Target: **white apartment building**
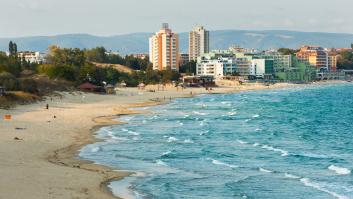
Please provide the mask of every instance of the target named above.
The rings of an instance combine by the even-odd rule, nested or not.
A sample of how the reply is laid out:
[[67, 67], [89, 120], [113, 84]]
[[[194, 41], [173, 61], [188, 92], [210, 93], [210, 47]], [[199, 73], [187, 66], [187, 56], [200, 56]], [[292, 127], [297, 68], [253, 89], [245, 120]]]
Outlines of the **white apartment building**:
[[282, 72], [290, 70], [290, 69], [292, 66], [292, 55], [284, 55], [280, 53], [276, 52], [269, 52], [262, 54], [258, 55], [259, 58], [265, 59], [269, 60], [267, 59], [273, 60], [273, 65], [275, 73], [276, 72]]
[[149, 57], [150, 61], [153, 65], [153, 70], [167, 70], [169, 69], [177, 71], [179, 70], [179, 41], [178, 34], [173, 33], [168, 24], [164, 22], [162, 29], [154, 35], [149, 39]]
[[18, 52], [17, 56], [19, 57], [17, 58], [23, 59], [27, 62], [32, 63], [37, 63], [39, 64], [44, 62], [45, 61], [44, 56], [45, 55], [39, 52], [23, 51], [25, 52]]
[[204, 54], [209, 53], [209, 31], [205, 30], [203, 26], [196, 26], [189, 34], [189, 61], [196, 61], [198, 57], [203, 55]]
[[273, 68], [273, 60], [261, 59], [255, 59], [251, 60], [251, 65], [249, 71], [250, 76], [252, 76], [258, 78], [264, 78], [266, 74], [270, 75], [274, 73]]
[[233, 57], [213, 57], [210, 55], [206, 54], [206, 55], [199, 57], [197, 60], [196, 74], [199, 76], [212, 76], [217, 79], [217, 78], [221, 78], [227, 75], [231, 75], [235, 73], [236, 71], [236, 59]]

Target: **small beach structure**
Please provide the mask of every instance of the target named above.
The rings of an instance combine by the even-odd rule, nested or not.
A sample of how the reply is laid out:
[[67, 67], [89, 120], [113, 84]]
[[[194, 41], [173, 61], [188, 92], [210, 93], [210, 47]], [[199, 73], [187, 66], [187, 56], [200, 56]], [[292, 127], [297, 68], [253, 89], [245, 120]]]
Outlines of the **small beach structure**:
[[0, 96], [4, 96], [6, 91], [5, 88], [5, 87], [0, 86]]
[[120, 82], [122, 83], [118, 83], [115, 85], [119, 88], [126, 88], [127, 84], [126, 85], [125, 81]]
[[214, 77], [212, 76], [184, 76], [182, 79], [182, 81], [185, 86], [192, 87], [214, 87], [215, 85]]
[[86, 92], [95, 92], [99, 91], [99, 87], [95, 85], [88, 82], [82, 84], [77, 88], [80, 90]]
[[139, 91], [140, 90], [144, 90], [146, 86], [144, 83], [140, 83], [138, 86]]
[[113, 85], [109, 84], [105, 86], [105, 90], [106, 94], [115, 94], [115, 87]]

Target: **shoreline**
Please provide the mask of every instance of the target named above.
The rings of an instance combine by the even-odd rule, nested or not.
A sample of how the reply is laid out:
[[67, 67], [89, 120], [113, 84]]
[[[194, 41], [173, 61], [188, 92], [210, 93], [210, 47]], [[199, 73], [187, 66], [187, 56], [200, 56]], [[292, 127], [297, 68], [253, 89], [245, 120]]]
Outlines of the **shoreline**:
[[[31, 150], [35, 144], [26, 142], [31, 139], [42, 142], [45, 139], [50, 140], [52, 145], [47, 146], [43, 150], [35, 151], [30, 151], [28, 157], [19, 157], [18, 161], [15, 153], [15, 162], [29, 162], [42, 165], [41, 171], [32, 171], [36, 177], [35, 172], [51, 171], [55, 165], [54, 173], [43, 177], [43, 182], [49, 181], [48, 178], [55, 178], [55, 176], [61, 176], [63, 172], [77, 179], [74, 180], [68, 180], [72, 178], [64, 177], [56, 182], [51, 182], [46, 185], [53, 195], [61, 195], [61, 198], [72, 198], [72, 194], [79, 198], [87, 198], [87, 196], [94, 198], [119, 198], [113, 194], [108, 186], [111, 181], [120, 180], [134, 173], [95, 164], [94, 162], [80, 159], [78, 155], [81, 149], [85, 146], [102, 140], [95, 137], [97, 130], [105, 126], [124, 124], [125, 123], [115, 120], [123, 115], [142, 114], [148, 112], [130, 109], [135, 108], [160, 105], [168, 102], [169, 98], [163, 101], [150, 101], [157, 97], [160, 99], [169, 95], [171, 99], [179, 98], [192, 97], [201, 94], [216, 94], [235, 93], [245, 91], [274, 89], [283, 88], [300, 87], [303, 85], [288, 84], [284, 83], [272, 87], [253, 85], [244, 85], [240, 90], [232, 87], [222, 88], [215, 88], [213, 92], [209, 93], [203, 89], [191, 88], [181, 92], [177, 92], [172, 89], [155, 93], [150, 93], [143, 91], [145, 95], [139, 96], [141, 91], [135, 89], [131, 90], [137, 94], [133, 96], [112, 96], [99, 96], [92, 94], [82, 94], [87, 95], [93, 100], [86, 102], [81, 102], [81, 95], [75, 96], [65, 96], [71, 99], [66, 103], [58, 103], [53, 112], [60, 115], [58, 120], [65, 118], [57, 124], [53, 121], [55, 128], [60, 128], [52, 135], [47, 135], [45, 131], [55, 131], [50, 128], [43, 128], [43, 124], [37, 122], [47, 115], [41, 108], [44, 104], [25, 106], [21, 106], [14, 111], [0, 111], [0, 115], [9, 112], [13, 112], [17, 121], [12, 125], [7, 126], [0, 123], [0, 128], [4, 127], [7, 130], [5, 138], [0, 138], [0, 143], [4, 142], [9, 143], [6, 147], [10, 147], [6, 152], [12, 150], [11, 145], [16, 144], [25, 144], [24, 150]], [[39, 138], [29, 135], [21, 135], [24, 141], [18, 142], [12, 140], [13, 133], [18, 133], [12, 129], [16, 126], [25, 125], [30, 133], [40, 132]], [[12, 188], [11, 186], [0, 186], [0, 197], [9, 198], [18, 198], [6, 190]], [[5, 167], [3, 182], [0, 179], [0, 185], [5, 184], [6, 180], [11, 180], [11, 176], [5, 175], [7, 171], [14, 171], [11, 167]], [[29, 197], [25, 197], [30, 199], [49, 198], [43, 195], [48, 193], [47, 189], [40, 191], [37, 196]], [[34, 184], [24, 192], [30, 195], [37, 186]], [[20, 169], [26, 171], [27, 164], [24, 164]], [[14, 186], [25, 182], [16, 180]], [[337, 82], [322, 82], [321, 84], [331, 84]], [[59, 187], [69, 181], [65, 188]], [[33, 124], [38, 126], [30, 130], [29, 129]], [[61, 126], [70, 123], [74, 123], [67, 126]], [[34, 178], [30, 175], [28, 181]], [[0, 170], [4, 167], [0, 163]], [[83, 121], [74, 121], [78, 118]], [[39, 156], [44, 158], [37, 158], [39, 152]], [[193, 91], [191, 96], [189, 91]], [[58, 139], [58, 141], [51, 140], [52, 139]], [[50, 165], [45, 164], [47, 161]], [[116, 104], [120, 101], [119, 105]]]
[[[268, 90], [286, 88], [301, 87], [307, 85], [316, 85], [337, 84], [344, 83], [346, 82], [338, 81], [327, 81], [323, 82], [317, 82], [309, 84], [289, 84], [292, 86], [281, 86], [278, 88], [269, 88], [253, 89], [249, 89], [238, 91], [235, 90], [215, 93], [201, 93], [195, 94], [188, 96], [181, 96], [173, 98], [170, 101], [166, 100], [158, 102], [150, 100], [151, 103], [147, 102], [140, 104], [137, 106], [128, 106], [124, 108], [133, 112], [129, 113], [119, 114], [114, 117], [110, 116], [103, 116], [101, 117], [107, 119], [113, 123], [113, 124], [102, 125], [98, 125], [92, 128], [92, 136], [94, 137], [99, 129], [103, 128], [103, 127], [116, 125], [129, 124], [124, 122], [120, 122], [118, 119], [122, 116], [132, 115], [139, 114], [145, 114], [150, 112], [144, 111], [137, 111], [135, 112], [131, 110], [131, 108], [135, 108], [146, 107], [156, 106], [160, 105], [167, 104], [173, 99], [186, 98], [192, 98], [200, 95], [207, 94], [229, 94], [261, 90]], [[101, 187], [102, 190], [105, 191], [115, 197], [120, 199], [120, 197], [113, 194], [112, 190], [107, 186], [113, 181], [120, 181], [134, 174], [135, 174], [135, 172], [132, 172], [128, 173], [124, 176], [120, 178], [116, 179], [113, 178], [101, 183], [105, 185], [105, 187]], [[121, 170], [119, 168], [117, 172], [125, 171], [126, 170]], [[93, 143], [87, 143], [87, 144], [82, 147], [84, 147]], [[116, 123], [114, 122], [119, 121]]]
[[83, 134], [85, 137], [82, 142], [82, 136], [80, 139], [81, 141], [75, 143], [67, 147], [54, 151], [53, 155], [48, 156], [47, 160], [52, 163], [57, 165], [87, 170], [92, 172], [104, 174], [104, 180], [101, 182], [99, 187], [102, 192], [115, 198], [120, 198], [119, 196], [115, 196], [112, 192], [108, 185], [113, 181], [117, 181], [122, 180], [126, 177], [131, 176], [135, 172], [130, 172], [124, 171], [119, 168], [113, 168], [99, 164], [97, 164], [93, 161], [88, 160], [80, 159], [79, 154], [81, 149], [89, 144], [93, 144], [100, 141], [104, 141], [104, 139], [100, 139], [95, 136], [100, 129], [104, 127], [115, 125], [127, 124], [124, 122], [117, 121], [117, 119], [123, 116], [139, 114], [145, 114], [149, 112], [145, 111], [141, 111], [131, 110], [131, 108], [148, 107], [153, 106], [157, 106], [165, 103], [165, 101], [161, 102], [156, 102], [149, 101], [139, 104], [133, 104], [123, 107], [119, 110], [113, 110], [118, 112], [116, 115], [100, 116], [91, 119], [96, 123], [90, 130], [88, 134]]

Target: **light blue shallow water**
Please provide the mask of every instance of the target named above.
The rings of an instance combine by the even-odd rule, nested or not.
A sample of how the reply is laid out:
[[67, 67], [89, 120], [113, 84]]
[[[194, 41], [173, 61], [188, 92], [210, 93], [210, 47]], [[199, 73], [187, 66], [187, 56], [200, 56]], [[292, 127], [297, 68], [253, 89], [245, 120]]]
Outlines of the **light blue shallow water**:
[[138, 172], [137, 177], [125, 179], [131, 183], [129, 187], [130, 193], [122, 193], [122, 182], [112, 183], [111, 188], [122, 195], [138, 198], [219, 198], [223, 199], [234, 198], [287, 199], [316, 198], [320, 199], [333, 198], [353, 198], [353, 177], [350, 172], [353, 166], [353, 84], [319, 86], [315, 85], [297, 88], [249, 92], [235, 94], [213, 95], [205, 95], [189, 99], [178, 99], [167, 105], [147, 108], [155, 113], [123, 117], [129, 124], [104, 128], [99, 131], [99, 137], [106, 138], [106, 141], [87, 146], [81, 152], [80, 157], [102, 164]]

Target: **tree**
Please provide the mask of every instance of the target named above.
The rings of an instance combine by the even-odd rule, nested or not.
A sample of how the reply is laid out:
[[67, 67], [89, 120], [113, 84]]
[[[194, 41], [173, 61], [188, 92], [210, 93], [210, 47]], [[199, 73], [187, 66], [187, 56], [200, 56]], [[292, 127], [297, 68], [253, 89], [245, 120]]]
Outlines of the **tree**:
[[28, 61], [26, 61], [25, 57], [22, 57], [21, 60], [22, 69], [24, 70], [27, 69], [31, 69], [31, 63]]
[[14, 46], [12, 41], [10, 41], [9, 44], [9, 53], [11, 57], [14, 53]]
[[17, 59], [15, 56], [9, 56], [9, 57], [4, 53], [0, 53], [0, 72], [8, 72], [16, 76], [18, 76], [20, 74], [21, 70], [21, 64]]
[[103, 47], [97, 47], [89, 50], [85, 50], [85, 54], [87, 59], [87, 61], [91, 62], [106, 63], [108, 60], [108, 58], [106, 53], [106, 49]]
[[64, 48], [62, 49], [56, 46], [51, 46], [50, 45], [48, 54], [46, 58], [48, 63], [53, 65], [56, 66], [61, 66], [65, 65], [67, 66], [71, 66], [77, 69], [78, 69], [85, 64], [86, 60], [84, 53], [84, 52], [77, 48]]
[[20, 89], [19, 88], [19, 84], [18, 81], [15, 76], [10, 73], [6, 72], [2, 72], [4, 73], [0, 73], [0, 85], [5, 87], [6, 89], [11, 91], [16, 90]]
[[78, 80], [80, 83], [89, 81], [91, 82], [95, 72], [96, 68], [94, 65], [90, 64], [85, 64], [84, 66], [80, 68], [78, 79]]
[[120, 75], [120, 74], [116, 69], [109, 67], [110, 68], [106, 68], [106, 82], [110, 84], [114, 85], [118, 82]]
[[107, 60], [106, 63], [115, 64], [119, 64], [124, 65], [125, 63], [125, 62], [124, 58], [119, 55], [115, 54], [110, 54], [107, 56]]
[[24, 79], [20, 79], [19, 84], [20, 89], [25, 92], [32, 93], [36, 93], [38, 92], [37, 85], [36, 81], [32, 79], [28, 78]]
[[13, 45], [13, 49], [14, 53], [13, 51], [14, 54], [13, 55], [17, 57], [18, 50], [17, 49], [17, 45], [15, 42]]
[[343, 69], [352, 70], [353, 68], [353, 53], [349, 51], [345, 51], [345, 52], [340, 53], [339, 59], [337, 61], [337, 68], [339, 69]]
[[284, 55], [292, 55], [298, 52], [298, 50], [287, 48], [281, 48], [277, 50], [279, 51], [278, 52], [282, 53]]
[[198, 64], [194, 61], [190, 61], [192, 62], [189, 62], [181, 66], [180, 67], [179, 71], [181, 72], [179, 73], [185, 73], [190, 75], [192, 74], [196, 74], [196, 64]]
[[152, 64], [148, 66], [146, 70], [146, 74], [145, 74], [146, 76], [145, 83], [150, 84], [156, 84], [160, 82], [161, 78], [158, 72], [159, 71], [153, 70], [153, 68]]
[[14, 56], [17, 57], [17, 44], [11, 41], [9, 43], [9, 54], [10, 56]]
[[179, 73], [175, 71], [169, 69], [169, 70], [160, 71], [161, 77], [161, 82], [164, 83], [170, 83], [172, 81], [178, 81], [180, 77]]

